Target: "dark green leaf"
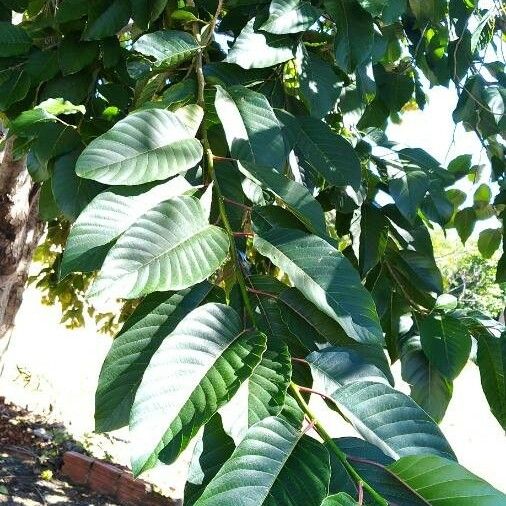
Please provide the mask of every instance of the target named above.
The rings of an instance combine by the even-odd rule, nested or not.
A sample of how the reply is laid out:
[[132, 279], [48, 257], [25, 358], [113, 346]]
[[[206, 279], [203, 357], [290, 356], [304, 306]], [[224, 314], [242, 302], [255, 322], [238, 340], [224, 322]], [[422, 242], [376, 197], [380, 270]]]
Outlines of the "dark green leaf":
[[[245, 506], [249, 504], [257, 506], [319, 506], [326, 495], [330, 473], [328, 452], [322, 444], [299, 431], [282, 418], [270, 417], [251, 427], [232, 455], [208, 486], [195, 506], [221, 506], [226, 505]], [[298, 479], [294, 480], [294, 471]]]
[[474, 229], [477, 218], [476, 212], [474, 208], [468, 207], [470, 208], [465, 208], [457, 212], [454, 219], [454, 224], [456, 229], [463, 244], [465, 244], [467, 240], [471, 235]]
[[501, 244], [503, 234], [501, 229], [486, 229], [481, 231], [479, 236], [478, 243], [478, 248], [482, 256], [487, 259], [491, 258], [498, 249]]
[[190, 289], [175, 294], [163, 292], [147, 296], [139, 305], [114, 340], [102, 367], [95, 398], [95, 422], [97, 431], [102, 432], [116, 430], [128, 424], [129, 418], [135, 395], [147, 366], [159, 346], [183, 318], [201, 304], [212, 288], [211, 284], [204, 282]]
[[163, 461], [169, 462], [175, 459], [199, 430], [235, 393], [243, 381], [247, 379], [258, 364], [265, 349], [265, 336], [255, 331], [244, 331], [239, 315], [231, 307], [220, 304], [207, 304], [196, 309], [186, 316], [163, 342], [151, 359], [136, 394], [130, 421], [132, 441], [132, 465], [135, 475], [155, 465], [158, 454], [163, 450]]
[[89, 16], [88, 23], [82, 37], [86, 40], [97, 40], [106, 38], [114, 35], [127, 25], [131, 14], [131, 9], [130, 0], [114, 0], [110, 3], [105, 2], [103, 9], [100, 5], [96, 16]]
[[58, 57], [61, 70], [63, 75], [67, 75], [79, 72], [81, 70], [94, 62], [98, 54], [98, 43], [81, 41], [66, 36], [58, 48]]
[[465, 326], [456, 318], [449, 315], [437, 315], [426, 317], [419, 322], [422, 349], [429, 360], [444, 376], [450, 380], [455, 379], [459, 374], [468, 361], [471, 348], [471, 338]]
[[383, 337], [375, 307], [370, 294], [362, 287], [358, 274], [344, 256], [324, 240], [316, 236], [305, 234], [299, 230], [279, 229], [270, 232], [261, 237], [255, 235], [254, 246], [262, 255], [266, 256], [277, 266], [289, 276], [293, 284], [313, 303], [326, 314], [337, 321], [351, 338], [363, 343], [383, 343]]
[[152, 21], [155, 21], [163, 12], [167, 3], [167, 0], [131, 0], [132, 6], [132, 16], [136, 24], [142, 29], [147, 29]]
[[427, 176], [424, 172], [416, 170], [409, 170], [402, 175], [390, 179], [389, 184], [390, 193], [402, 215], [407, 219], [412, 222], [416, 216], [421, 203], [428, 189], [429, 182]]
[[2, 22], [0, 24], [0, 57], [8, 57], [22, 55], [27, 53], [32, 43], [32, 41], [30, 37], [21, 26], [11, 24], [10, 22]]

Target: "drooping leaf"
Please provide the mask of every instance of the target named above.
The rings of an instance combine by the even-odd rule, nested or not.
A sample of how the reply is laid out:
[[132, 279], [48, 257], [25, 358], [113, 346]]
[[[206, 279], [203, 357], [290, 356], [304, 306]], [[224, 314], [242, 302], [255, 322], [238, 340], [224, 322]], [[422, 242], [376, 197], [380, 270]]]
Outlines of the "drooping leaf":
[[247, 164], [241, 164], [240, 168], [251, 177], [251, 176], [266, 189], [270, 191], [280, 198], [290, 211], [306, 226], [308, 230], [322, 237], [327, 237], [327, 229], [323, 210], [318, 202], [303, 185], [289, 179], [275, 170], [268, 167], [263, 167]]
[[275, 34], [279, 34], [296, 33], [304, 31], [311, 27], [320, 16], [321, 12], [308, 1], [304, 0], [272, 0], [269, 7], [269, 18], [260, 26], [261, 30]]
[[202, 438], [196, 445], [194, 449], [184, 493], [184, 502], [185, 506], [192, 506], [199, 498], [208, 484], [214, 477], [222, 466], [231, 456], [235, 448], [234, 441], [223, 429], [220, 415], [217, 412], [205, 426]]
[[321, 310], [339, 323], [350, 337], [360, 342], [377, 344], [383, 342], [383, 336], [374, 304], [370, 295], [361, 284], [358, 274], [344, 256], [323, 239], [294, 229], [277, 229], [261, 236], [254, 236], [254, 247], [288, 275], [295, 286], [312, 302]]
[[113, 128], [90, 143], [77, 161], [76, 170], [78, 176], [99, 181], [106, 184], [121, 185], [136, 185], [152, 181], [165, 179], [190, 169], [201, 160], [203, 153], [201, 144], [175, 113], [157, 109], [151, 109], [134, 113], [115, 124]]
[[419, 323], [422, 349], [429, 360], [444, 376], [450, 380], [454, 379], [458, 376], [468, 360], [471, 349], [471, 338], [465, 326], [456, 318], [446, 314], [432, 316], [422, 319]]
[[313, 117], [322, 118], [333, 111], [341, 91], [341, 87], [338, 81], [337, 75], [329, 64], [308, 50], [301, 44], [297, 51], [297, 69], [299, 80], [299, 92], [303, 101]]
[[429, 505], [460, 506], [500, 506], [506, 504], [506, 496], [502, 493], [455, 462], [436, 455], [406, 456], [389, 466], [389, 470], [424, 499], [425, 503]]
[[254, 371], [248, 381], [248, 424], [250, 426], [267, 417], [279, 415], [284, 406], [286, 393], [291, 379], [292, 371], [290, 354], [287, 345], [273, 337], [267, 340], [267, 348], [262, 357], [261, 361]]
[[164, 341], [150, 360], [134, 400], [130, 422], [132, 445], [132, 464], [134, 472], [138, 474], [154, 465], [159, 453], [163, 450], [163, 461], [169, 462], [175, 459], [199, 430], [235, 393], [242, 382], [248, 378], [259, 362], [265, 349], [265, 336], [255, 331], [244, 330], [239, 315], [229, 306], [212, 303], [197, 308], [185, 317]]
[[179, 176], [166, 183], [151, 188], [139, 187], [120, 187], [100, 194], [85, 208], [71, 228], [61, 265], [61, 278], [76, 270], [87, 272], [100, 268], [111, 243], [134, 224], [144, 213], [161, 202], [189, 191], [193, 187]]
[[[334, 382], [329, 369], [329, 374], [325, 374], [325, 380], [318, 383], [316, 388], [332, 399], [340, 410], [364, 438], [378, 447], [386, 454], [396, 459], [408, 455], [416, 455], [428, 453], [454, 459], [453, 451], [434, 421], [409, 397], [386, 384], [368, 381], [356, 381], [342, 386], [338, 379]], [[320, 363], [320, 373], [322, 368]]]
[[363, 277], [380, 262], [385, 252], [388, 238], [388, 221], [381, 211], [372, 205], [364, 205], [361, 210], [359, 248], [359, 264]]
[[95, 398], [95, 426], [97, 431], [102, 432], [116, 430], [128, 424], [131, 410], [136, 392], [151, 358], [165, 338], [172, 332], [180, 321], [200, 304], [213, 288], [207, 281], [194, 287], [177, 293], [165, 292], [149, 295], [139, 305], [114, 340], [102, 367]]
[[105, 4], [106, 8], [102, 9], [103, 4], [99, 6], [93, 14], [89, 16], [87, 27], [83, 34], [84, 40], [98, 40], [115, 35], [124, 27], [127, 25], [131, 14], [131, 9], [130, 0], [114, 0], [109, 4]]
[[390, 193], [396, 204], [399, 210], [405, 218], [412, 222], [415, 218], [421, 203], [428, 189], [429, 182], [427, 176], [424, 172], [416, 170], [408, 170], [401, 176], [390, 179], [389, 184]]
[[350, 185], [355, 189], [359, 188], [361, 181], [361, 168], [359, 160], [351, 145], [343, 138], [333, 132], [327, 124], [315, 118], [307, 117], [294, 117], [285, 112], [280, 112], [280, 117], [285, 126], [292, 145], [299, 158], [299, 162], [302, 166], [326, 179], [328, 183], [338, 186]]
[[159, 204], [142, 215], [119, 239], [109, 252], [104, 262], [100, 274], [92, 286], [90, 296], [110, 299], [115, 297], [134, 298], [156, 291], [177, 290], [187, 288], [208, 278], [223, 264], [228, 254], [229, 244], [228, 236], [223, 229], [209, 224], [203, 208], [197, 199], [187, 196], [180, 196]]
[[286, 159], [288, 153], [282, 133], [281, 126], [265, 96], [242, 86], [235, 86], [225, 89], [217, 85], [217, 90], [215, 104], [218, 115], [221, 119], [232, 157], [240, 161], [263, 167], [272, 167], [280, 170]]
[[402, 347], [401, 359], [402, 373], [402, 377], [410, 386], [411, 391], [410, 394], [417, 404], [421, 407], [437, 422], [441, 422], [451, 399], [453, 391], [453, 383], [442, 375], [427, 358], [423, 351], [418, 337], [413, 337], [406, 342]]
[[495, 229], [486, 229], [481, 231], [478, 241], [478, 248], [483, 257], [487, 259], [491, 258], [498, 249], [501, 243], [503, 235], [502, 230], [497, 228]]
[[294, 42], [289, 36], [268, 34], [264, 32], [257, 31], [255, 27], [256, 19], [252, 18], [242, 30], [228, 54], [226, 60], [229, 63], [234, 63], [245, 69], [260, 68], [270, 67], [289, 60], [293, 58], [294, 54]]
[[[319, 506], [326, 495], [330, 473], [328, 452], [322, 444], [299, 431], [282, 418], [270, 417], [251, 427], [232, 455], [210, 483], [195, 506], [219, 506], [231, 504], [238, 506], [258, 505], [263, 506]], [[293, 479], [293, 470], [297, 470], [298, 480]]]
[[186, 32], [173, 30], [164, 30], [146, 34], [139, 38], [132, 46], [133, 50], [146, 56], [152, 60], [154, 67], [158, 70], [166, 70], [179, 65], [188, 60], [200, 49], [200, 46], [195, 38], [190, 34]]
[[367, 14], [355, 0], [326, 0], [324, 3], [326, 9], [329, 13], [336, 24], [335, 51], [336, 63], [344, 72], [349, 73], [353, 72], [358, 66], [366, 61], [370, 58], [373, 46], [373, 42], [374, 30], [371, 16]]
[[478, 341], [477, 362], [480, 370], [481, 382], [484, 392], [492, 412], [498, 421], [502, 428], [506, 430], [506, 333], [503, 332], [498, 338], [483, 328], [482, 328], [479, 333], [474, 334]]
[[471, 235], [474, 229], [477, 218], [475, 209], [469, 207], [458, 211], [454, 218], [454, 222], [456, 229], [463, 244], [465, 244], [467, 240]]

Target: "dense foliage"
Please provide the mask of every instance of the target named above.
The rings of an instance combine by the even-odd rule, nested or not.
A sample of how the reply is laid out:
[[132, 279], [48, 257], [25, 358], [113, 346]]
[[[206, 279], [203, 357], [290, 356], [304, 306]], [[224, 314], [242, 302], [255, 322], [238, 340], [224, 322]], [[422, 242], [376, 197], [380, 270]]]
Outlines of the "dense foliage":
[[[465, 243], [478, 220], [501, 215], [504, 205], [504, 64], [500, 58], [505, 16], [502, 4], [479, 5], [477, 0], [227, 0], [223, 1], [127, 0], [0, 0], [0, 106], [18, 157], [26, 156], [30, 174], [41, 186], [40, 213], [58, 239], [50, 275], [82, 292], [96, 272], [88, 295], [94, 300], [141, 300], [116, 337], [103, 366], [96, 395], [96, 426], [101, 432], [131, 426], [133, 471], [138, 474], [161, 462], [171, 463], [198, 436], [186, 490], [185, 505], [262, 505], [433, 504], [449, 506], [506, 504], [506, 496], [460, 466], [438, 425], [452, 396], [452, 383], [467, 362], [474, 339], [484, 392], [499, 423], [506, 429], [506, 333], [499, 323], [456, 302], [444, 292], [429, 233], [431, 227], [455, 228]], [[428, 86], [453, 86], [460, 97], [453, 119], [477, 133], [490, 160], [495, 191], [487, 184], [478, 187], [472, 204], [454, 184], [477, 171], [466, 153], [444, 167], [421, 148], [396, 146], [385, 135], [386, 124], [413, 107], [424, 108]], [[307, 405], [309, 394], [321, 395], [338, 415], [353, 424], [361, 438], [332, 438]], [[502, 229], [492, 228], [482, 231], [478, 245], [488, 258], [501, 246]], [[389, 364], [400, 359], [410, 396], [395, 390]], [[495, 278], [506, 281], [506, 259], [502, 256]], [[20, 23], [12, 23], [13, 10], [23, 15]]]

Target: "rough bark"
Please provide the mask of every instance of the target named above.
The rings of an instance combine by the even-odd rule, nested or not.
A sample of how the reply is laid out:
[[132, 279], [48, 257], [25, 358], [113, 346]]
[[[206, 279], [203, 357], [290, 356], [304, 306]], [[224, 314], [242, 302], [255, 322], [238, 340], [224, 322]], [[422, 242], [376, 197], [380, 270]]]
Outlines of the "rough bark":
[[0, 375], [2, 370], [3, 359], [10, 340], [16, 314], [21, 304], [33, 252], [42, 234], [43, 227], [38, 218], [38, 199], [39, 189], [32, 181], [28, 173], [25, 160], [15, 160], [13, 156], [13, 138], [7, 140], [0, 168]]

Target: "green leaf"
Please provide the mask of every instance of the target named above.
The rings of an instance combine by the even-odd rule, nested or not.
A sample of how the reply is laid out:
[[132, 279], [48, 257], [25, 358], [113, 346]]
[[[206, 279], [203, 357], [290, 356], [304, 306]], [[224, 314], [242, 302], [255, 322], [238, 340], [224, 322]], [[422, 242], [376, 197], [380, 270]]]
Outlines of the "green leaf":
[[369, 12], [371, 15], [376, 17], [382, 15], [383, 11], [388, 5], [390, 3], [389, 0], [357, 0], [362, 7], [362, 8]]
[[[282, 418], [272, 417], [263, 420], [249, 429], [244, 438], [229, 459], [206, 488], [203, 494], [195, 504], [199, 506], [217, 506], [230, 505], [245, 506], [249, 504], [257, 506], [319, 506], [326, 495], [330, 473], [328, 452], [322, 444], [299, 431]], [[297, 479], [293, 480], [295, 471]]]
[[291, 380], [292, 371], [291, 358], [287, 345], [275, 338], [269, 338], [267, 341], [267, 348], [262, 357], [261, 361], [254, 371], [248, 381], [248, 425], [250, 426], [270, 416], [276, 416], [281, 412], [284, 406], [286, 393]]
[[324, 4], [326, 9], [336, 24], [335, 49], [335, 56], [337, 65], [346, 73], [351, 73], [360, 65], [368, 60], [372, 54], [374, 32], [373, 21], [370, 15], [365, 12], [355, 0], [325, 0]]
[[104, 8], [98, 6], [96, 16], [89, 16], [87, 25], [83, 35], [83, 40], [100, 40], [114, 35], [127, 25], [131, 14], [131, 9], [130, 0], [113, 0], [108, 6], [106, 2]]
[[242, 86], [233, 86], [227, 89], [217, 86], [215, 106], [223, 126], [232, 157], [242, 162], [265, 167], [273, 167], [280, 171], [287, 157], [287, 150], [282, 133], [281, 125], [274, 113], [266, 97], [260, 93], [252, 91]]
[[429, 183], [426, 173], [422, 171], [414, 170], [408, 170], [401, 176], [390, 179], [389, 184], [390, 193], [402, 215], [412, 223], [415, 218], [421, 203], [427, 192]]
[[307, 117], [295, 117], [283, 111], [280, 115], [281, 120], [285, 125], [288, 136], [295, 151], [299, 158], [299, 163], [306, 169], [322, 176], [330, 185], [341, 186], [351, 185], [356, 191], [361, 185], [361, 167], [360, 162], [352, 146], [342, 137], [334, 133], [327, 124], [315, 118]]
[[491, 202], [492, 196], [492, 192], [490, 188], [487, 184], [481, 184], [476, 190], [473, 196], [474, 207], [479, 209], [487, 206]]
[[45, 82], [55, 77], [59, 71], [58, 54], [56, 50], [47, 50], [43, 51], [32, 51], [28, 57], [24, 68], [32, 80], [32, 84], [37, 84]]
[[327, 230], [324, 213], [321, 206], [318, 202], [303, 185], [289, 179], [273, 169], [265, 167], [261, 167], [248, 164], [238, 166], [249, 177], [282, 200], [288, 209], [306, 226], [308, 230], [322, 237], [327, 237]]
[[75, 165], [78, 155], [78, 151], [64, 155], [56, 160], [53, 167], [52, 186], [53, 193], [56, 202], [61, 212], [68, 220], [72, 221], [76, 220], [81, 213], [87, 206], [103, 189], [102, 185], [93, 181], [81, 179], [75, 173]]
[[478, 243], [478, 249], [482, 256], [487, 259], [491, 258], [498, 249], [501, 244], [503, 234], [502, 233], [502, 229], [486, 229], [481, 231], [479, 236]]
[[167, 0], [131, 0], [132, 6], [132, 16], [137, 26], [144, 30], [148, 28], [151, 22], [155, 21], [163, 12], [167, 3]]
[[146, 212], [161, 202], [189, 191], [193, 188], [182, 177], [178, 176], [168, 182], [151, 188], [141, 187], [119, 187], [100, 194], [92, 201], [80, 215], [71, 229], [64, 252], [61, 267], [61, 278], [75, 271], [88, 272], [99, 269], [112, 242], [127, 230]]
[[265, 336], [255, 331], [244, 330], [239, 316], [232, 307], [213, 303], [199, 307], [186, 316], [164, 341], [152, 357], [144, 374], [135, 398], [130, 421], [132, 448], [132, 468], [137, 475], [155, 464], [158, 454], [163, 450], [163, 462], [172, 461], [181, 453], [198, 431], [235, 393], [243, 381], [247, 379], [258, 364], [265, 349]]
[[255, 235], [253, 244], [259, 253], [267, 257], [278, 267], [287, 274], [294, 285], [312, 302], [321, 310], [340, 324], [348, 335], [359, 342], [379, 344], [383, 342], [383, 335], [372, 298], [361, 284], [358, 274], [344, 256], [323, 239], [292, 229], [276, 229], [260, 237]]
[[[107, 184], [120, 185], [136, 185], [157, 180], [163, 180], [192, 168], [202, 159], [203, 149], [200, 143], [175, 113], [163, 110], [151, 109], [134, 113], [115, 124], [113, 128], [90, 143], [77, 161], [76, 172], [80, 177], [91, 179]], [[202, 117], [202, 109], [198, 113]]]
[[453, 386], [452, 382], [444, 377], [430, 362], [422, 350], [419, 338], [416, 336], [409, 339], [402, 347], [401, 359], [402, 373], [403, 380], [410, 385], [411, 392], [410, 394], [417, 404], [421, 407], [437, 422], [441, 422], [451, 399], [453, 391]]
[[299, 92], [302, 100], [313, 117], [322, 118], [334, 110], [338, 98], [341, 92], [341, 86], [338, 80], [337, 75], [329, 64], [308, 50], [301, 44], [297, 51], [297, 70], [299, 81]]
[[63, 75], [67, 75], [79, 72], [81, 70], [94, 62], [97, 57], [99, 48], [97, 42], [90, 42], [82, 41], [69, 37], [65, 37], [58, 48], [58, 57], [61, 70]]
[[465, 244], [467, 240], [471, 235], [474, 229], [477, 218], [475, 209], [469, 207], [461, 210], [456, 213], [454, 220], [454, 224], [456, 229], [463, 244]]
[[32, 40], [30, 37], [21, 26], [11, 24], [10, 22], [2, 22], [0, 24], [0, 57], [9, 57], [27, 54], [31, 46]]
[[289, 60], [294, 57], [294, 42], [290, 37], [281, 35], [281, 36], [272, 35], [261, 32], [255, 30], [255, 18], [252, 18], [247, 24], [236, 39], [234, 44], [229, 52], [225, 61], [229, 63], [234, 63], [245, 69], [270, 67]]
[[186, 32], [173, 30], [164, 30], [142, 35], [133, 45], [131, 49], [148, 57], [154, 62], [154, 67], [159, 70], [166, 70], [175, 67], [192, 58], [200, 48], [200, 46], [195, 38], [190, 34]]
[[344, 492], [329, 496], [325, 499], [321, 506], [358, 506], [359, 504], [350, 496]]
[[104, 297], [108, 299], [116, 297], [135, 298], [155, 291], [180, 290], [189, 287], [210, 277], [225, 261], [228, 253], [229, 245], [228, 236], [223, 229], [209, 224], [203, 208], [197, 199], [187, 196], [180, 196], [159, 204], [145, 213], [121, 236], [109, 252], [100, 272], [91, 289], [90, 297]]
[[482, 327], [480, 332], [474, 334], [478, 341], [477, 362], [480, 370], [481, 382], [484, 392], [493, 414], [500, 424], [503, 429], [506, 430], [506, 334], [504, 331], [498, 338], [490, 333], [486, 328]]
[[88, 9], [89, 7], [88, 2], [81, 0], [64, 0], [58, 4], [58, 8], [55, 15], [55, 20], [59, 23], [64, 23], [76, 20], [81, 18], [88, 14]]
[[386, 249], [389, 229], [388, 221], [381, 211], [371, 204], [366, 204], [362, 206], [360, 224], [359, 253], [359, 264], [362, 275], [364, 276], [370, 272], [382, 259]]
[[333, 400], [343, 414], [364, 438], [378, 447], [386, 454], [395, 459], [403, 456], [429, 453], [453, 459], [455, 458], [451, 448], [436, 424], [411, 398], [383, 383], [367, 381], [356, 381], [342, 387], [338, 380], [333, 382], [329, 373], [318, 389]]
[[419, 321], [419, 328], [420, 332], [422, 349], [430, 361], [444, 376], [450, 380], [455, 379], [460, 373], [468, 361], [471, 348], [471, 338], [465, 326], [456, 318], [449, 315], [431, 315]]
[[389, 466], [389, 470], [395, 474], [405, 485], [413, 489], [428, 505], [445, 506], [499, 506], [506, 505], [506, 496], [502, 493], [455, 462], [435, 455], [426, 455], [422, 456], [411, 456], [403, 458]]
[[212, 289], [212, 285], [206, 281], [189, 289], [176, 293], [157, 293], [147, 296], [139, 305], [115, 338], [102, 366], [95, 398], [95, 426], [98, 433], [116, 430], [128, 424], [131, 410], [136, 392], [141, 382], [144, 373], [152, 357], [163, 341], [176, 327], [183, 318], [199, 306]]
[[382, 65], [378, 65], [374, 67], [374, 74], [378, 90], [378, 95], [382, 101], [389, 109], [393, 113], [400, 111], [405, 104], [411, 100], [415, 88], [413, 78], [399, 70], [391, 71], [386, 71]]
[[231, 456], [235, 448], [233, 439], [224, 432], [220, 416], [217, 412], [205, 426], [202, 438], [195, 446], [189, 469], [187, 482], [185, 486], [184, 495], [184, 502], [185, 506], [192, 506], [202, 494], [205, 488], [223, 465]]
[[321, 15], [321, 11], [311, 5], [310, 1], [300, 0], [272, 0], [269, 7], [269, 18], [260, 26], [261, 30], [272, 33], [277, 34], [297, 33], [302, 32], [310, 28]]
[[31, 84], [31, 80], [28, 74], [24, 71], [13, 71], [5, 81], [0, 84], [0, 111], [6, 111], [14, 104], [24, 99], [27, 95], [30, 89]]
[[329, 347], [317, 352], [313, 352], [306, 358], [311, 368], [315, 384], [315, 388], [321, 389], [327, 392], [358, 381], [369, 381], [380, 382], [388, 384], [388, 380], [381, 369], [373, 363], [371, 363], [357, 351], [345, 348]]

